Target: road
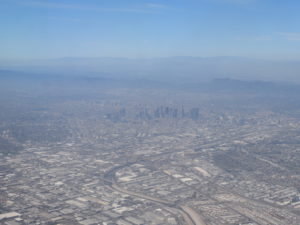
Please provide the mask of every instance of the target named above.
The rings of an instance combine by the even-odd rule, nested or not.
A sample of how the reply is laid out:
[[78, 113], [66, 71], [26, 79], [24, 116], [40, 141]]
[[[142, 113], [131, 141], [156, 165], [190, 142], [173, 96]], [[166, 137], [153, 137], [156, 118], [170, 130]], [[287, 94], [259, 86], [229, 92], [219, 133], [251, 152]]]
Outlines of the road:
[[186, 224], [187, 225], [206, 225], [206, 224], [199, 214], [196, 211], [189, 207], [184, 205], [180, 205], [173, 202], [168, 201], [157, 198], [128, 190], [121, 187], [116, 183], [115, 178], [115, 174], [118, 170], [130, 165], [134, 163], [129, 163], [122, 166], [119, 166], [115, 167], [106, 173], [105, 178], [110, 180], [110, 182], [107, 182], [110, 187], [111, 188], [116, 191], [125, 194], [135, 197], [161, 204], [162, 205], [176, 210], [180, 213], [184, 220]]
[[195, 225], [206, 225], [206, 224], [202, 218], [196, 211], [191, 208], [187, 206], [182, 206], [184, 205], [180, 206], [183, 211], [187, 214], [188, 214], [192, 221], [193, 221]]

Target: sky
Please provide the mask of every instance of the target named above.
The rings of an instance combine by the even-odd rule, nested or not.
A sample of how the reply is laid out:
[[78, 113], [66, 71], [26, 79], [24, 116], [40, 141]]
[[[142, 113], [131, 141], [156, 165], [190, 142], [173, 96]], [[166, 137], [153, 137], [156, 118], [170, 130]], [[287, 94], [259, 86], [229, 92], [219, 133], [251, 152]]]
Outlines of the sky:
[[101, 0], [0, 0], [0, 59], [40, 59], [70, 57], [117, 57], [142, 58], [184, 56], [198, 56], [203, 57], [226, 56], [249, 57], [267, 59], [300, 60], [300, 0], [148, 0], [111, 0], [107, 1]]

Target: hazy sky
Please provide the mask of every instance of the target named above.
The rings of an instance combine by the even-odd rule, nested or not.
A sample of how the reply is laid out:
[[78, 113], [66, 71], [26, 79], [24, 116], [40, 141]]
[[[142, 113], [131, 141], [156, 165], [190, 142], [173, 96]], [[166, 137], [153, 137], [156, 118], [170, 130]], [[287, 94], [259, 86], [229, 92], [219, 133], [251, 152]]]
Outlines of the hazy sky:
[[154, 57], [177, 56], [242, 56], [264, 58], [300, 59], [300, 0], [294, 0], [153, 0], [147, 1], [139, 0], [5, 0], [0, 0], [0, 58], [45, 58], [68, 57]]

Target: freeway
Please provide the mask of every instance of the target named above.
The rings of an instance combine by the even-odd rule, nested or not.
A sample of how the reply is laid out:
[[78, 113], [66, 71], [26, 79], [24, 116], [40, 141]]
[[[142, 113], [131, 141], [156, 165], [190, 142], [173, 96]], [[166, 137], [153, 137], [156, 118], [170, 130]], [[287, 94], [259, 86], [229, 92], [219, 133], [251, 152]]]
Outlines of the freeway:
[[110, 188], [118, 192], [129, 195], [134, 197], [139, 198], [157, 203], [162, 205], [166, 207], [172, 208], [179, 212], [183, 218], [185, 222], [186, 225], [206, 225], [206, 224], [199, 214], [196, 211], [189, 207], [184, 205], [180, 205], [173, 202], [168, 201], [157, 198], [128, 190], [121, 187], [117, 184], [115, 178], [115, 174], [118, 170], [130, 165], [134, 163], [127, 163], [127, 164], [120, 166], [115, 167], [113, 168], [109, 171], [104, 176], [106, 180], [109, 180], [108, 184]]
[[196, 211], [191, 208], [187, 206], [182, 206], [184, 205], [180, 206], [181, 209], [187, 214], [188, 214], [192, 221], [193, 221], [195, 225], [206, 225], [206, 224], [199, 214]]

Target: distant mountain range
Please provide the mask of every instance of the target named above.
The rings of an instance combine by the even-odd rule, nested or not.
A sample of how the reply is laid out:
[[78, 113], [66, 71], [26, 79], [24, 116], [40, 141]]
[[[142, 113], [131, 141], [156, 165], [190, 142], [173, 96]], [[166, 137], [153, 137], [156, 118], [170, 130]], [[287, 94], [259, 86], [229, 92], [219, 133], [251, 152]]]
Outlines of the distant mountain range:
[[227, 78], [219, 78], [208, 81], [196, 82], [192, 82], [183, 79], [181, 83], [177, 80], [173, 81], [174, 80], [163, 81], [155, 78], [151, 78], [117, 77], [100, 76], [104, 74], [97, 74], [97, 76], [91, 76], [87, 75], [77, 76], [62, 75], [54, 74], [54, 75], [34, 73], [22, 72], [7, 70], [0, 70], [0, 82], [5, 85], [14, 85], [14, 83], [18, 83], [19, 85], [36, 84], [63, 86], [68, 86], [72, 85], [86, 87], [93, 87], [130, 88], [161, 88], [191, 91], [220, 92], [256, 93], [277, 93], [300, 94], [300, 85], [275, 82], [270, 82], [254, 80], [242, 80]]
[[142, 58], [138, 59], [128, 58], [111, 58], [107, 57], [93, 58], [83, 58], [64, 58], [43, 60], [3, 61], [0, 60], [0, 68], [9, 70], [22, 71], [32, 73], [39, 73], [53, 75], [83, 76], [98, 77], [121, 78], [137, 78], [155, 80], [165, 82], [171, 81], [181, 83], [184, 81], [189, 82], [207, 82], [215, 78], [228, 78], [240, 80], [284, 81], [289, 82], [295, 82], [300, 84], [300, 79], [299, 75], [300, 69], [300, 61], [279, 61], [265, 60], [237, 57], [176, 57], [154, 58]]

